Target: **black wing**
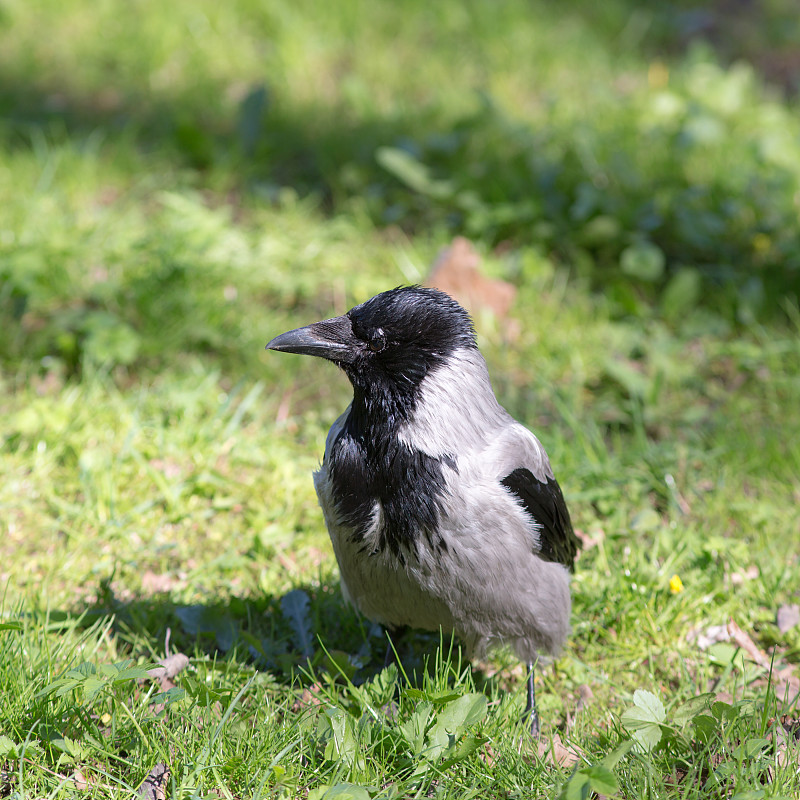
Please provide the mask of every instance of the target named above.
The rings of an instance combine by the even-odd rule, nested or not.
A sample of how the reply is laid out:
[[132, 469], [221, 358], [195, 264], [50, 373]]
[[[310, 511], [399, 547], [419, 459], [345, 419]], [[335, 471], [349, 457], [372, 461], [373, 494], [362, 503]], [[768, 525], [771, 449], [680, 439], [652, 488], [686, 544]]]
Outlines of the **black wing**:
[[540, 557], [546, 560], [561, 563], [574, 572], [574, 562], [579, 546], [579, 541], [573, 529], [568, 510], [561, 489], [555, 480], [549, 478], [545, 484], [538, 480], [531, 471], [525, 468], [517, 468], [501, 481], [502, 485], [508, 489], [519, 503], [540, 527]]

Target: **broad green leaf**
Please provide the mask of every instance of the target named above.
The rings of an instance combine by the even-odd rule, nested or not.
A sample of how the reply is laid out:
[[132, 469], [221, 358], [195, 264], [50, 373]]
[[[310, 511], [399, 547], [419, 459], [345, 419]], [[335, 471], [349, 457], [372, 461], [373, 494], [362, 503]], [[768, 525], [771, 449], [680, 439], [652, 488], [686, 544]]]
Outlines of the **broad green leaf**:
[[744, 669], [744, 653], [735, 645], [728, 642], [717, 642], [708, 648], [707, 652], [710, 660], [714, 663], [724, 666], [732, 665], [740, 671]]
[[439, 691], [424, 691], [412, 688], [407, 688], [404, 693], [408, 697], [413, 699], [430, 701], [434, 706], [438, 707], [457, 699], [463, 695], [448, 689]]
[[634, 705], [650, 713], [654, 721], [659, 723], [664, 722], [666, 715], [663, 704], [657, 696], [648, 691], [639, 689], [634, 692], [633, 700]]
[[580, 770], [589, 778], [589, 782], [592, 790], [598, 794], [609, 795], [616, 793], [618, 789], [618, 784], [616, 778], [611, 770], [602, 764], [598, 764], [585, 767]]
[[646, 690], [637, 690], [634, 694], [634, 706], [626, 710], [621, 717], [622, 723], [632, 734], [640, 750], [647, 752], [651, 750], [661, 741], [662, 733], [661, 725], [666, 717], [664, 707], [659, 698]]
[[731, 722], [736, 720], [739, 715], [738, 709], [730, 704], [720, 701], [716, 701], [711, 706], [712, 715], [720, 722], [724, 721]]
[[432, 710], [432, 703], [425, 701], [420, 703], [412, 714], [409, 720], [400, 726], [400, 730], [411, 750], [413, 755], [417, 756], [423, 751], [425, 744], [425, 733], [427, 729]]
[[370, 794], [365, 788], [354, 784], [344, 783], [340, 783], [331, 787], [321, 795], [321, 800], [351, 800], [370, 800]]
[[706, 742], [715, 735], [718, 729], [718, 725], [715, 719], [710, 714], [698, 714], [692, 720], [692, 724], [696, 738], [703, 742]]
[[630, 751], [633, 746], [633, 742], [629, 741], [624, 742], [613, 751], [605, 756], [600, 763], [608, 769], [613, 770], [614, 768], [625, 755]]
[[559, 800], [587, 800], [590, 795], [589, 777], [581, 770], [577, 770], [572, 774], [562, 790]]
[[64, 678], [79, 681], [91, 675], [95, 675], [97, 672], [97, 667], [93, 664], [89, 662], [83, 662], [75, 668], [69, 670], [65, 673]]
[[100, 691], [108, 685], [106, 681], [101, 678], [94, 676], [92, 676], [87, 678], [80, 684], [82, 688], [84, 697], [87, 701], [91, 701], [98, 695]]
[[440, 769], [445, 770], [454, 764], [469, 757], [489, 741], [489, 737], [483, 736], [469, 736], [459, 741], [447, 759], [441, 763]]
[[220, 649], [227, 652], [232, 646], [237, 634], [237, 626], [230, 614], [220, 608], [200, 605], [178, 607], [175, 611], [175, 615], [179, 618], [186, 633], [195, 636], [206, 633], [213, 634]]
[[396, 664], [391, 664], [379, 673], [363, 687], [373, 703], [378, 706], [382, 706], [389, 702], [394, 698], [398, 675], [398, 670]]
[[698, 714], [705, 711], [708, 711], [710, 702], [714, 696], [713, 693], [705, 693], [689, 699], [672, 712], [672, 720], [678, 727], [683, 727]]
[[376, 159], [381, 166], [414, 191], [440, 199], [451, 196], [453, 192], [453, 185], [448, 181], [431, 179], [429, 169], [411, 154], [403, 149], [388, 147], [381, 147], [376, 152]]
[[98, 666], [98, 672], [104, 677], [109, 679], [114, 683], [118, 683], [133, 680], [143, 680], [148, 678], [147, 668], [143, 666], [137, 666], [131, 658], [124, 661], [111, 664], [102, 664]]
[[231, 691], [227, 690], [222, 691], [217, 689], [205, 682], [191, 677], [187, 677], [182, 679], [181, 683], [188, 695], [194, 699], [200, 706], [207, 707], [217, 702], [227, 705], [231, 698]]
[[487, 715], [487, 699], [484, 694], [470, 693], [450, 702], [438, 712], [437, 723], [450, 733], [458, 735], [466, 729], [480, 721]]
[[150, 700], [151, 705], [162, 704], [167, 708], [178, 702], [186, 697], [187, 693], [185, 689], [181, 687], [173, 687], [165, 692], [160, 692], [154, 695]]
[[661, 305], [663, 314], [668, 320], [675, 321], [695, 308], [699, 303], [702, 287], [702, 280], [700, 274], [696, 269], [688, 268], [682, 268], [671, 277], [664, 290], [661, 297]]
[[336, 708], [325, 711], [330, 723], [332, 735], [325, 748], [325, 758], [330, 761], [341, 761], [351, 768], [355, 766], [360, 759], [360, 753], [353, 718], [341, 709]]
[[634, 531], [641, 532], [645, 532], [655, 530], [663, 524], [661, 516], [652, 508], [645, 508], [635, 514], [631, 521], [631, 527]]
[[666, 261], [663, 251], [657, 246], [648, 242], [640, 242], [625, 249], [622, 253], [620, 259], [621, 270], [626, 274], [641, 281], [654, 282], [660, 279], [663, 274]]
[[322, 666], [333, 675], [344, 675], [348, 680], [352, 680], [359, 666], [352, 662], [350, 654], [341, 650], [330, 650], [325, 653], [322, 662]]
[[269, 97], [264, 84], [252, 88], [241, 102], [239, 109], [238, 136], [243, 152], [248, 156], [252, 156], [255, 150], [262, 131], [263, 118], [267, 109]]
[[7, 735], [0, 735], [0, 758], [5, 759], [14, 758], [18, 758], [19, 754], [19, 748]]
[[486, 715], [487, 703], [485, 695], [479, 694], [468, 694], [450, 702], [437, 713], [435, 721], [428, 734], [424, 757], [432, 761], [437, 759], [447, 752], [454, 750], [459, 740], [468, 727], [478, 722]]
[[756, 738], [749, 738], [744, 742], [734, 749], [733, 753], [736, 758], [743, 761], [748, 760], [752, 760], [762, 754], [765, 749], [769, 747], [770, 743], [767, 739], [755, 737]]

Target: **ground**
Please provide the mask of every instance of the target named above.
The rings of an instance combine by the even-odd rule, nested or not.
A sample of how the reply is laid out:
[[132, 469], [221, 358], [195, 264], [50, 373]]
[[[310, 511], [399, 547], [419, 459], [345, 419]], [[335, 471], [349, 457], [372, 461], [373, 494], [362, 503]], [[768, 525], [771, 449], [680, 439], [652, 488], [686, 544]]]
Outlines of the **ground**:
[[[330, 4], [97, 3], [36, 1], [0, 4], [0, 531], [0, 797], [129, 796], [138, 786], [145, 797], [589, 797], [792, 797], [798, 794], [800, 455], [800, 250], [795, 242], [800, 155], [791, 13], [775, 1], [750, 39], [738, 38], [722, 4], [704, 12], [680, 2], [668, 14], [637, 4], [488, 3]], [[536, 675], [543, 734], [541, 745], [526, 739], [524, 673], [509, 652], [471, 665], [448, 639], [413, 635], [398, 645], [400, 668], [383, 669], [385, 633], [347, 608], [311, 480], [329, 426], [348, 403], [349, 384], [331, 365], [263, 351], [274, 334], [340, 312], [388, 287], [422, 281], [456, 234], [509, 307], [484, 290], [472, 297], [478, 338], [502, 405], [537, 433], [548, 450], [584, 545], [573, 577], [573, 632], [564, 655]], [[167, 671], [150, 672], [168, 654]]]

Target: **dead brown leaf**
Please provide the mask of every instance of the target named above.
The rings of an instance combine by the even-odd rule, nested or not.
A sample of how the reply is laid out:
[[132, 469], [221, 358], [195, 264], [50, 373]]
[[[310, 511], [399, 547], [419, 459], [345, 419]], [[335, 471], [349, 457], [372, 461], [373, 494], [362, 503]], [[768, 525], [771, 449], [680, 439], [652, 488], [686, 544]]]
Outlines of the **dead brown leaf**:
[[587, 684], [581, 684], [578, 688], [579, 697], [577, 705], [577, 711], [581, 711], [589, 705], [594, 697], [591, 687]]
[[318, 706], [323, 704], [318, 695], [323, 690], [320, 684], [316, 683], [309, 687], [304, 689], [300, 697], [296, 699], [291, 708], [292, 712], [297, 713], [310, 706]]
[[697, 628], [691, 630], [687, 635], [687, 641], [696, 643], [699, 649], [706, 650], [716, 643], [724, 641], [729, 641], [730, 635], [726, 625], [713, 625], [701, 630]]
[[[177, 686], [173, 679], [189, 665], [189, 658], [185, 655], [181, 653], [175, 653], [160, 660], [158, 666], [148, 670], [148, 675], [151, 680], [158, 681], [160, 692], [166, 692]], [[157, 715], [166, 708], [165, 703], [154, 703], [151, 709], [153, 713]], [[139, 682], [142, 684], [146, 682], [146, 679]]]
[[769, 669], [771, 661], [768, 655], [755, 644], [750, 636], [731, 618], [727, 625], [727, 630], [731, 638], [748, 656], [751, 660], [760, 666]]
[[587, 532], [581, 529], [575, 529], [575, 533], [581, 543], [581, 548], [585, 551], [597, 546], [605, 539], [605, 534], [604, 529], [600, 528]]
[[729, 577], [731, 584], [735, 586], [742, 585], [744, 582], [757, 579], [761, 573], [756, 565], [752, 565], [743, 572], [734, 572]]
[[[800, 719], [785, 715], [778, 719], [772, 719], [769, 723], [771, 728], [768, 738], [776, 743], [776, 759], [779, 766], [784, 767], [794, 767], [800, 770]], [[769, 780], [775, 780], [774, 768], [769, 768]]]
[[183, 471], [181, 467], [176, 461], [169, 459], [153, 459], [148, 462], [152, 468], [161, 472], [169, 479], [179, 478]]
[[565, 745], [558, 734], [554, 734], [550, 740], [541, 739], [538, 744], [538, 755], [540, 759], [547, 761], [563, 768], [570, 768], [576, 765], [581, 758], [582, 754], [579, 748], [574, 745]]
[[800, 681], [792, 664], [781, 669], [774, 669], [772, 674], [763, 678], [756, 682], [756, 685], [765, 686], [768, 682], [772, 683], [773, 688], [776, 697], [780, 702], [793, 703], [800, 694]]
[[507, 282], [487, 277], [480, 272], [481, 257], [470, 241], [463, 237], [456, 237], [451, 244], [439, 254], [426, 281], [426, 285], [437, 288], [451, 295], [471, 311], [490, 308], [499, 319], [505, 319], [516, 295], [516, 288]]
[[162, 691], [166, 691], [175, 686], [173, 679], [189, 665], [189, 657], [179, 652], [161, 659], [158, 663], [160, 665], [148, 670], [148, 676], [153, 680], [159, 681]]
[[490, 744], [487, 743], [479, 753], [479, 757], [488, 767], [492, 768], [495, 766], [496, 760], [493, 749]]
[[776, 623], [781, 633], [785, 633], [800, 623], [800, 605], [796, 604], [783, 604], [778, 608]]
[[89, 782], [84, 774], [81, 770], [76, 769], [72, 774], [71, 779], [75, 787], [79, 791], [87, 791], [89, 788]]
[[170, 775], [169, 769], [166, 764], [160, 762], [154, 766], [139, 788], [137, 793], [139, 797], [145, 800], [165, 800], [166, 794], [166, 788]]
[[169, 592], [178, 582], [174, 577], [167, 573], [156, 573], [150, 570], [146, 570], [142, 575], [141, 579], [142, 589], [146, 594], [161, 594]]

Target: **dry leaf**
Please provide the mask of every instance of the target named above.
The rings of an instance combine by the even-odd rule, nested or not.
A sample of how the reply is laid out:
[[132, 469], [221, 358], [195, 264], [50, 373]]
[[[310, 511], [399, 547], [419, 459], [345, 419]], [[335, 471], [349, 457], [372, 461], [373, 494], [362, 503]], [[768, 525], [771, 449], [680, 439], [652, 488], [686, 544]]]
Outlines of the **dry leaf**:
[[180, 653], [176, 653], [160, 660], [158, 666], [148, 670], [148, 676], [153, 680], [157, 680], [160, 685], [161, 691], [167, 691], [175, 686], [173, 679], [189, 665], [189, 658], [184, 654]]
[[479, 753], [479, 757], [489, 768], [494, 768], [496, 761], [493, 749], [490, 744], [487, 743]]
[[605, 534], [604, 529], [598, 528], [589, 533], [581, 529], [575, 529], [575, 533], [581, 543], [581, 550], [586, 551], [597, 546], [605, 539]]
[[148, 671], [148, 675], [155, 680], [173, 679], [189, 665], [189, 657], [179, 652], [162, 659], [158, 662], [159, 666], [155, 667]]
[[[773, 672], [771, 679], [776, 698], [780, 701], [792, 704], [800, 694], [800, 678], [796, 675], [794, 666], [791, 665]], [[765, 686], [769, 678], [765, 678], [762, 682]]]
[[759, 577], [760, 573], [758, 567], [753, 564], [742, 573], [738, 572], [732, 573], [729, 577], [731, 584], [736, 586], [742, 584], [746, 581], [754, 580]]
[[708, 627], [702, 631], [696, 629], [689, 632], [686, 639], [690, 642], [696, 640], [697, 647], [703, 650], [707, 650], [713, 645], [719, 642], [729, 641], [730, 635], [726, 625], [714, 625]]
[[137, 794], [145, 800], [165, 800], [166, 794], [166, 787], [170, 776], [169, 769], [165, 763], [158, 763], [152, 769], [139, 788]]
[[174, 479], [180, 477], [182, 473], [182, 470], [180, 466], [176, 461], [169, 459], [153, 459], [148, 462], [152, 468], [161, 472], [169, 479]]
[[728, 633], [738, 647], [745, 651], [750, 659], [760, 666], [768, 669], [771, 663], [770, 659], [764, 651], [757, 647], [749, 635], [738, 626], [733, 619], [730, 619], [727, 626]]
[[292, 712], [297, 713], [309, 706], [318, 706], [323, 704], [318, 695], [322, 690], [321, 684], [315, 683], [309, 688], [304, 688], [302, 694], [293, 704], [291, 708]]
[[505, 319], [516, 295], [516, 288], [507, 282], [486, 277], [480, 271], [481, 257], [470, 241], [463, 237], [456, 237], [451, 244], [440, 253], [435, 262], [426, 283], [448, 293], [472, 311], [487, 308], [493, 311], [498, 318]]
[[[800, 770], [800, 719], [785, 715], [778, 720], [770, 720], [771, 731], [768, 738], [776, 742], [776, 760], [779, 766], [784, 767], [793, 765]], [[774, 769], [770, 766], [769, 777], [771, 781], [775, 779]]]
[[777, 626], [781, 633], [785, 633], [800, 623], [800, 605], [795, 604], [789, 605], [785, 604], [780, 606], [777, 612]]
[[589, 705], [593, 698], [593, 692], [589, 685], [585, 684], [581, 684], [578, 688], [579, 699], [577, 705], [577, 711], [581, 711]]
[[570, 768], [577, 764], [581, 757], [581, 751], [574, 745], [565, 746], [558, 734], [554, 734], [550, 741], [542, 739], [538, 744], [538, 754], [539, 758], [561, 767], [566, 767]]
[[146, 570], [142, 575], [141, 579], [142, 589], [146, 594], [160, 594], [169, 592], [175, 586], [177, 582], [174, 577], [167, 573], [156, 573], [150, 570]]
[[71, 779], [75, 786], [78, 791], [87, 791], [89, 787], [89, 782], [83, 772], [79, 770], [75, 770], [72, 775]]

